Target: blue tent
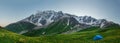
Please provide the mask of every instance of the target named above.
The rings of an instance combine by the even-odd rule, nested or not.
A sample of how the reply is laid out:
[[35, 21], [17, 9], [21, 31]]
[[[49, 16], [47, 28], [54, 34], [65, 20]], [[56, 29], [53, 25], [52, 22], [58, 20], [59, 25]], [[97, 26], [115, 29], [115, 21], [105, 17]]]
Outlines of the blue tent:
[[101, 35], [97, 35], [92, 39], [95, 40], [101, 40], [103, 37]]

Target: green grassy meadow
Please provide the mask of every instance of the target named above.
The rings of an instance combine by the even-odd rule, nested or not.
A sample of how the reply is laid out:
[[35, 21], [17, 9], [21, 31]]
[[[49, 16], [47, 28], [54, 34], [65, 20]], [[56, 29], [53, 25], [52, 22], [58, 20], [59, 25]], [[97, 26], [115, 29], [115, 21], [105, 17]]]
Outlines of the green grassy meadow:
[[[92, 29], [84, 30], [70, 34], [61, 34], [49, 35], [45, 35], [34, 37], [30, 37], [17, 34], [6, 30], [2, 28], [0, 28], [0, 43], [120, 43], [120, 28], [118, 27], [117, 27], [113, 26], [115, 27], [111, 27], [104, 29], [93, 29], [95, 28]], [[99, 34], [103, 36], [103, 39], [95, 41], [93, 39], [94, 36], [96, 35]]]

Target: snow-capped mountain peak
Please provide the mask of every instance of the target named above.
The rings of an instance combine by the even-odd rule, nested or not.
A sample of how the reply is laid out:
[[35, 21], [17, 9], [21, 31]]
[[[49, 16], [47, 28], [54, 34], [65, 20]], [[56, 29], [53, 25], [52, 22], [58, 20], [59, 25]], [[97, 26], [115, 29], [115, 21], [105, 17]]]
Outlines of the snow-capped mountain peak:
[[[40, 11], [35, 14], [31, 15], [31, 16], [24, 19], [21, 21], [26, 21], [34, 24], [38, 26], [42, 26], [51, 24], [51, 23], [56, 21], [62, 18], [67, 17], [72, 17], [77, 21], [78, 21], [79, 24], [84, 24], [94, 26], [98, 26], [103, 27], [103, 24], [105, 24], [105, 22], [109, 22], [104, 19], [96, 19], [90, 16], [77, 16], [66, 13], [64, 13], [61, 11], [56, 12], [52, 10], [47, 10], [49, 11]], [[70, 23], [69, 18], [68, 21], [67, 25], [71, 24]]]
[[46, 25], [47, 25], [57, 20], [61, 17], [63, 16], [63, 15], [62, 11], [54, 12], [56, 11], [48, 10], [50, 11], [45, 11], [37, 12], [36, 14], [32, 15], [31, 16], [26, 18], [27, 19], [21, 20], [24, 21], [31, 22], [32, 23], [39, 26]]

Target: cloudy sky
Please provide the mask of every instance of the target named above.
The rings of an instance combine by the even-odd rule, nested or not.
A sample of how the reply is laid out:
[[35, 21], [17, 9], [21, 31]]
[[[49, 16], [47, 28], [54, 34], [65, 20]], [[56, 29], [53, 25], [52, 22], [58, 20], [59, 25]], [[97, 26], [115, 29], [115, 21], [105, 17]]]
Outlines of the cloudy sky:
[[64, 13], [68, 13], [80, 16], [82, 16], [86, 15], [91, 16], [98, 19], [106, 19], [110, 21], [114, 21], [115, 23], [119, 23], [120, 25], [120, 0], [0, 0], [0, 24], [1, 26], [5, 26], [11, 23], [16, 22], [29, 16], [32, 14], [34, 14], [39, 10], [41, 11], [48, 10], [63, 11]]

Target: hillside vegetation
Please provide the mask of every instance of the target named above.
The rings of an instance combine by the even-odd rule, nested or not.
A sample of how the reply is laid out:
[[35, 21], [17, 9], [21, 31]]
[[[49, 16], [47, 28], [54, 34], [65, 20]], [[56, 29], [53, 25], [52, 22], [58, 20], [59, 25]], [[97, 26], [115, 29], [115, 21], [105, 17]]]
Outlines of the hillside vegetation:
[[[120, 26], [116, 25], [112, 25], [110, 26], [106, 27], [108, 28], [103, 29], [93, 28], [93, 27], [90, 29], [83, 30], [75, 33], [69, 34], [62, 34], [50, 35], [46, 35], [35, 37], [30, 37], [21, 35], [8, 31], [3, 28], [0, 28], [0, 43], [120, 43]], [[103, 39], [96, 41], [93, 40], [93, 37], [96, 35], [99, 34], [103, 36]]]
[[13, 32], [18, 33], [19, 33], [24, 30], [30, 30], [36, 26], [36, 25], [33, 24], [28, 22], [16, 22], [18, 23], [14, 23], [10, 24], [4, 28], [6, 29]]

